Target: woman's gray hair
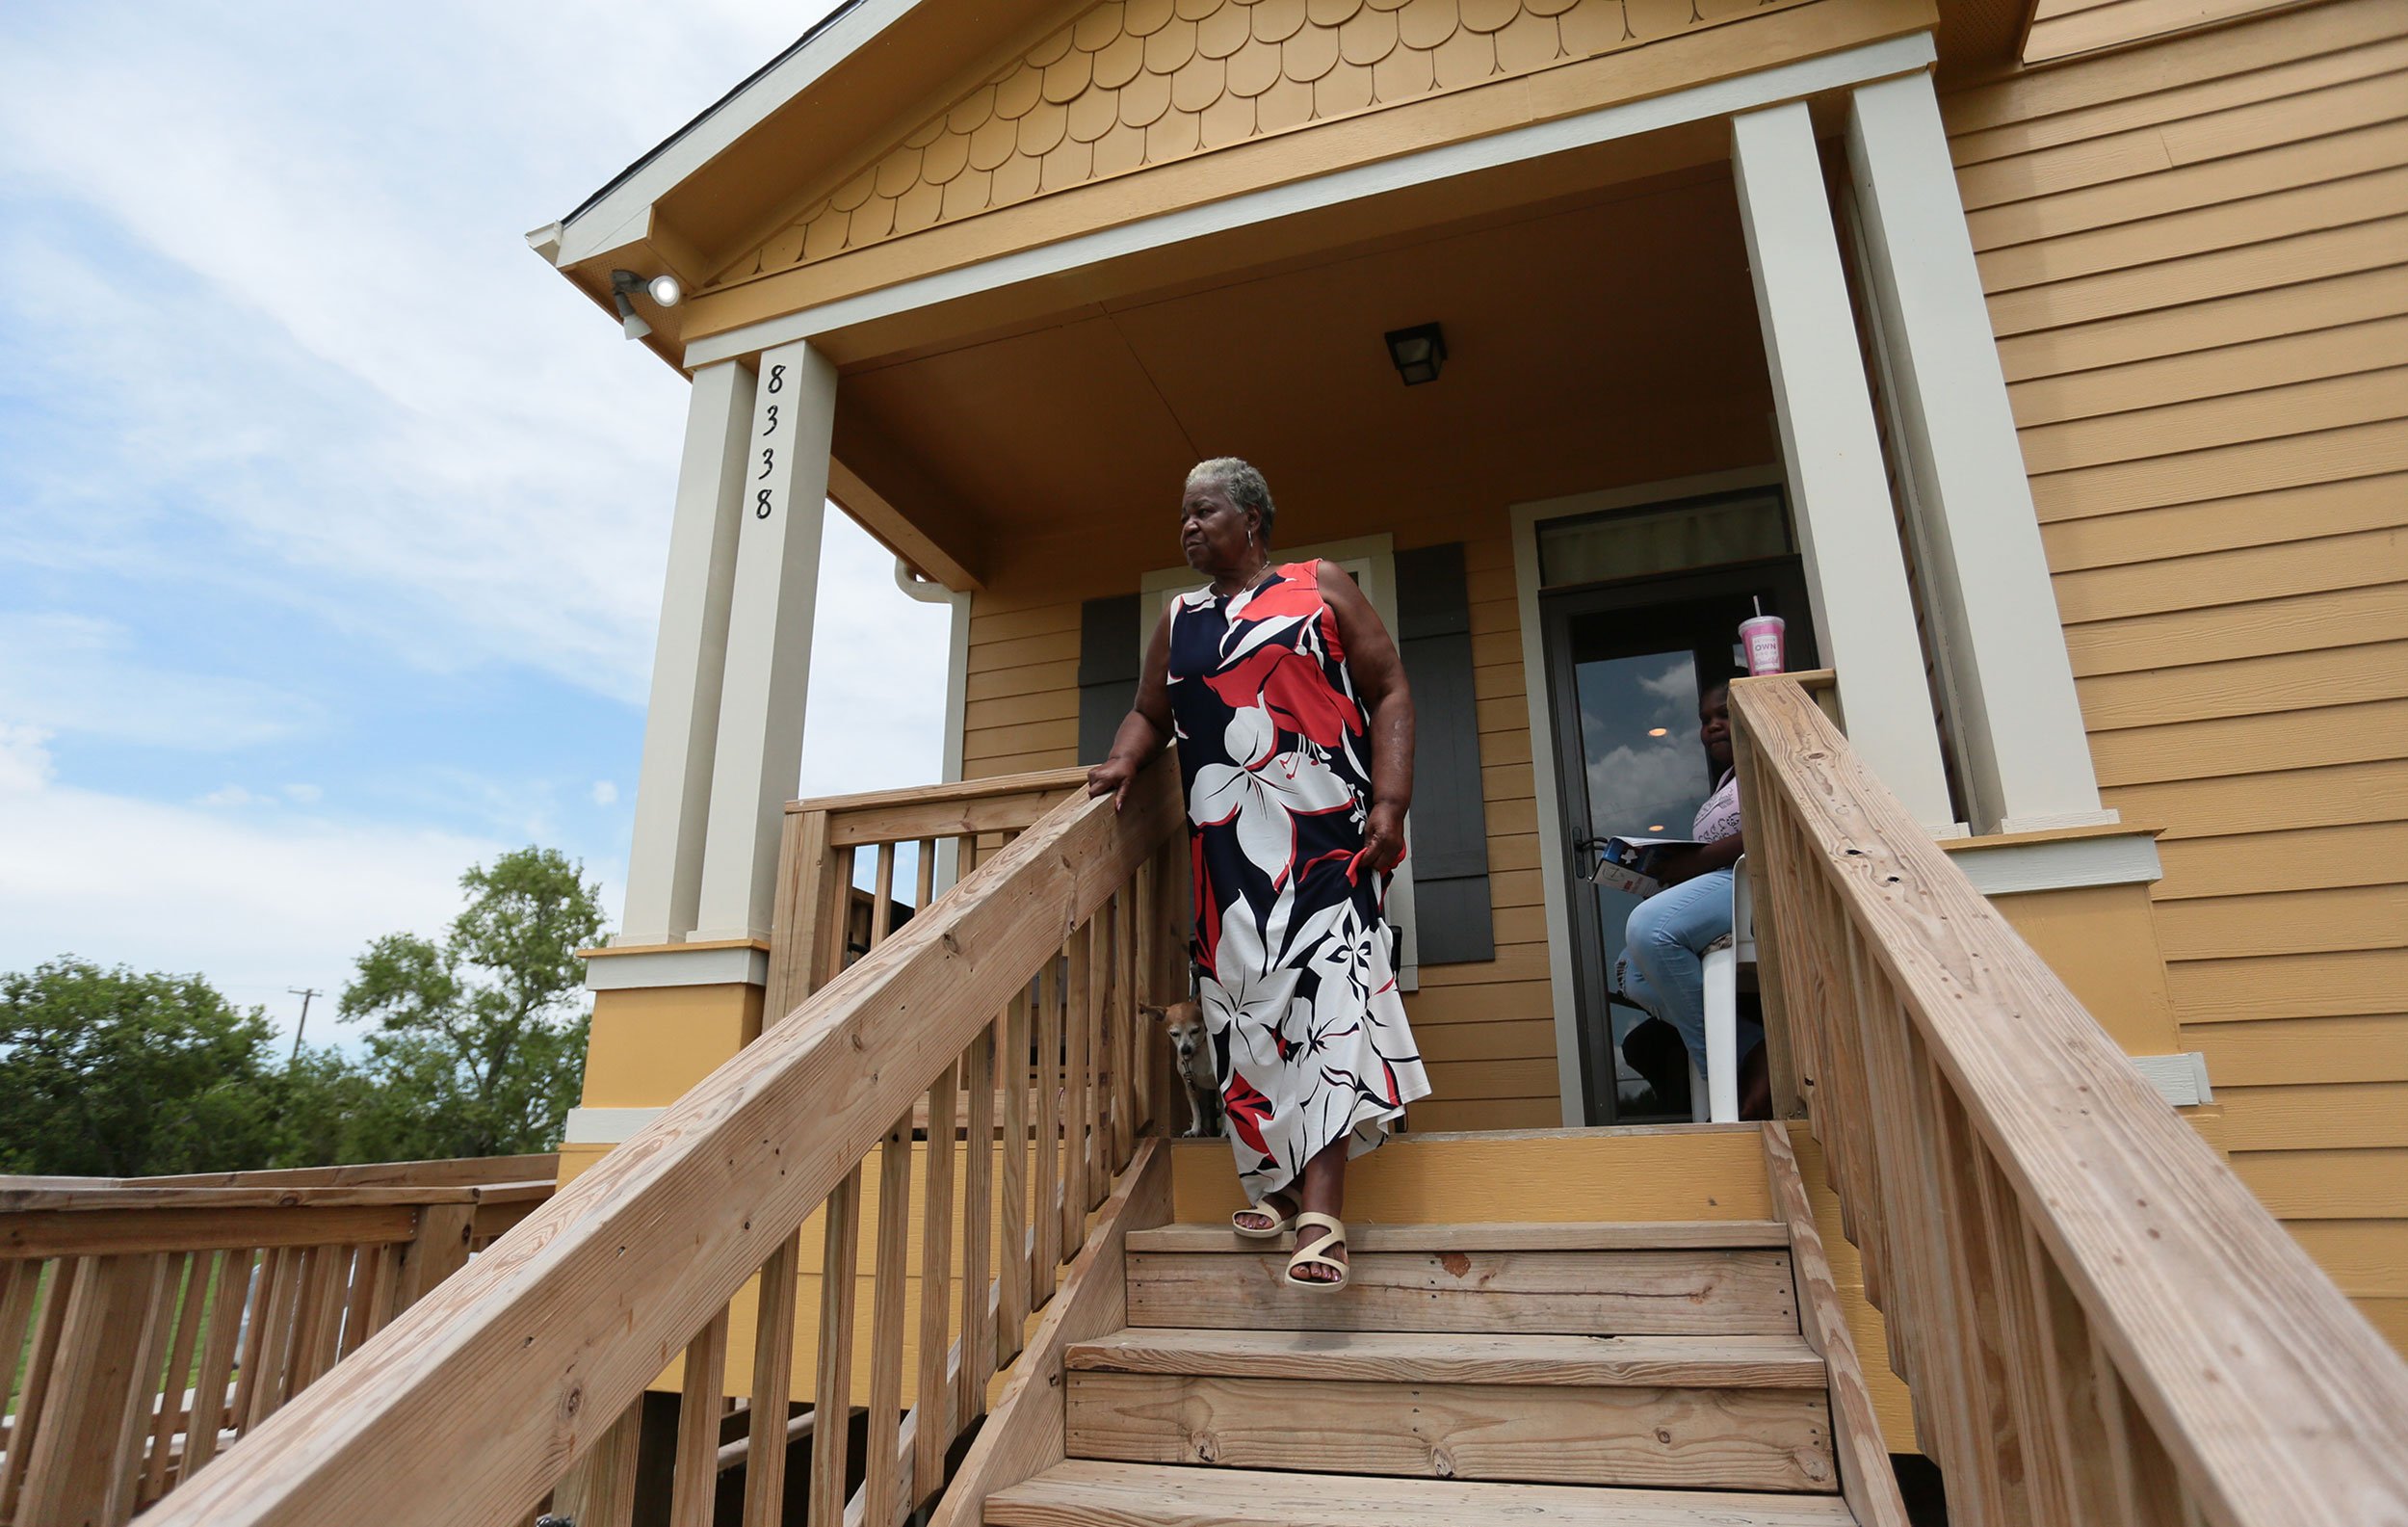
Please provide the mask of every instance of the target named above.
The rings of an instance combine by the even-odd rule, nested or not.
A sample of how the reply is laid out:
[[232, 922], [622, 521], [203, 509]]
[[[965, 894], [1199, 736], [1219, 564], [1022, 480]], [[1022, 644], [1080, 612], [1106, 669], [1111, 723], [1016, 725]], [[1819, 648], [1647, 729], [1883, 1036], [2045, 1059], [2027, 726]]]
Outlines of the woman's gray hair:
[[1258, 512], [1263, 544], [1269, 547], [1276, 512], [1267, 482], [1259, 470], [1243, 459], [1224, 457], [1203, 461], [1192, 467], [1187, 477], [1186, 487], [1191, 490], [1201, 482], [1218, 487], [1241, 512], [1250, 509]]

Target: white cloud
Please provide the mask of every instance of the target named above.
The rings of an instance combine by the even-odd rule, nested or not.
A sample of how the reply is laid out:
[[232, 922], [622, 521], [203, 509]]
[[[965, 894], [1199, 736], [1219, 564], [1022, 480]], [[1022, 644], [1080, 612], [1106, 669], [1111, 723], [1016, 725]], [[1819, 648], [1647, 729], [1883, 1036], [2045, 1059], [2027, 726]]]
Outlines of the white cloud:
[[1595, 830], [1620, 836], [1641, 835], [1661, 825], [1668, 837], [1686, 837], [1692, 827], [1695, 808], [1708, 793], [1699, 752], [1692, 747], [1655, 746], [1637, 749], [1624, 745], [1587, 761], [1588, 797]]
[[[344, 823], [286, 813], [233, 816], [58, 786], [0, 792], [0, 969], [22, 970], [62, 954], [150, 970], [201, 972], [238, 1005], [264, 1005], [287, 1030], [298, 1005], [285, 988], [309, 986], [339, 994], [357, 954], [380, 934], [407, 930], [437, 935], [459, 908], [458, 875], [506, 845], [457, 834]], [[337, 1032], [313, 1014], [312, 1035], [323, 1042]]]
[[1660, 703], [1672, 706], [1677, 710], [1694, 704], [1697, 680], [1692, 658], [1684, 655], [1669, 661], [1658, 673], [1640, 676], [1637, 681], [1640, 688], [1656, 698]]
[[831, 504], [823, 547], [799, 792], [811, 796], [934, 782], [941, 772], [949, 609], [911, 600], [894, 585], [894, 556]]
[[[293, 985], [340, 991], [353, 955], [378, 933], [438, 930], [457, 908], [458, 873], [506, 847], [602, 830], [577, 795], [605, 807], [636, 764], [567, 744], [461, 730], [355, 768], [281, 745], [346, 733], [369, 706], [444, 698], [451, 675], [481, 666], [522, 669], [640, 707], [650, 664], [686, 386], [525, 250], [519, 232], [558, 215], [792, 39], [821, 11], [712, 0], [679, 9], [674, 26], [636, 2], [454, 8], [430, 26], [399, 30], [376, 12], [269, 1], [229, 10], [146, 12], [103, 1], [74, 8], [0, 8], [0, 355], [12, 363], [0, 457], [0, 969], [65, 953], [202, 974], [290, 1022]], [[938, 772], [947, 614], [894, 590], [891, 556], [839, 514], [829, 515], [800, 790], [819, 793], [932, 780]], [[185, 621], [255, 607], [277, 614], [260, 628], [353, 639], [344, 660], [371, 683], [288, 693], [281, 652], [236, 673], [215, 647], [177, 641]], [[92, 788], [129, 747], [209, 751], [155, 803]], [[333, 817], [327, 796], [349, 804], [376, 798], [441, 829]], [[619, 866], [586, 848], [615, 913]], [[151, 592], [164, 593], [161, 635], [141, 623]]]
[[317, 720], [317, 707], [301, 698], [249, 679], [157, 666], [143, 658], [126, 627], [114, 620], [67, 612], [0, 611], [0, 717], [53, 732], [211, 751], [242, 748], [290, 735]]
[[54, 765], [46, 745], [52, 734], [44, 729], [28, 724], [0, 723], [0, 795], [40, 790], [54, 775]]
[[[630, 345], [525, 250], [518, 233], [567, 206], [783, 45], [817, 11], [726, 5], [681, 10], [674, 27], [633, 3], [596, 11], [497, 7], [451, 11], [437, 25], [395, 31], [382, 16], [337, 8], [271, 5], [167, 18], [97, 6], [15, 31], [0, 48], [0, 120], [17, 191], [94, 216], [123, 240], [108, 261], [27, 232], [0, 238], [34, 328], [112, 445], [110, 504], [150, 491], [255, 547], [256, 566], [210, 568], [442, 671], [504, 657], [627, 699], [641, 698], [686, 389], [674, 374]], [[18, 528], [41, 559], [138, 564], [152, 554], [113, 515], [93, 513], [93, 461], [45, 482], [45, 503]]]

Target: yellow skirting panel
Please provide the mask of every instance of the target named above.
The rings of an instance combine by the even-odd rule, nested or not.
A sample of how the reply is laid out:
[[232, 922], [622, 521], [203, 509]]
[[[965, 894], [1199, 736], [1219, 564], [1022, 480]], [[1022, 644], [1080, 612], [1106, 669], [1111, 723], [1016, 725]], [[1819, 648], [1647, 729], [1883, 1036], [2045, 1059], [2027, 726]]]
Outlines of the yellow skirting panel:
[[581, 1104], [589, 1108], [664, 1106], [676, 1100], [760, 1032], [762, 992], [758, 987], [733, 984], [605, 990], [595, 994]]
[[[1548, 1130], [1488, 1134], [1399, 1136], [1377, 1151], [1349, 1163], [1346, 1209], [1349, 1220], [1390, 1224], [1760, 1220], [1771, 1215], [1770, 1198], [1757, 1125], [1575, 1131]], [[1244, 1202], [1227, 1142], [1180, 1143], [1173, 1151], [1174, 1217], [1184, 1223], [1222, 1220]]]
[[2079, 887], [1994, 896], [1991, 901], [2100, 1022], [2128, 1055], [2163, 1055], [2185, 1050], [2169, 994], [2149, 884], [2135, 883]]

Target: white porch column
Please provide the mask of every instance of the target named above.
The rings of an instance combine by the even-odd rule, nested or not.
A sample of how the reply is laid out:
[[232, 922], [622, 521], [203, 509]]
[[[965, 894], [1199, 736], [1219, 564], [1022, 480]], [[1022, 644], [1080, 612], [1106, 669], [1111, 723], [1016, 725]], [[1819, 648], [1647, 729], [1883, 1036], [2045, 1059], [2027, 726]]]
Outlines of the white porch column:
[[2115, 821], [2115, 812], [2103, 811], [2039, 530], [1943, 125], [1928, 74], [1918, 72], [1857, 88], [1850, 95], [1848, 150], [1889, 394], [1896, 405], [1930, 614], [1941, 626], [1940, 655], [1949, 668], [1953, 712], [1976, 829], [2012, 831]]
[[805, 342], [794, 342], [760, 355], [738, 514], [740, 526], [731, 596], [695, 940], [766, 937], [770, 929], [782, 807], [798, 785], [837, 382], [834, 366]]
[[626, 902], [616, 943], [657, 945], [679, 937], [695, 927], [744, 477], [744, 450], [751, 420], [754, 382], [751, 372], [732, 361], [700, 368], [694, 376], [668, 546], [667, 568], [636, 797]]
[[1944, 835], [1959, 832], [1950, 805], [1888, 486], [1812, 125], [1805, 105], [1793, 102], [1733, 118], [1734, 171], [1812, 605], [1823, 657], [1836, 671], [1850, 743], [1921, 822]]

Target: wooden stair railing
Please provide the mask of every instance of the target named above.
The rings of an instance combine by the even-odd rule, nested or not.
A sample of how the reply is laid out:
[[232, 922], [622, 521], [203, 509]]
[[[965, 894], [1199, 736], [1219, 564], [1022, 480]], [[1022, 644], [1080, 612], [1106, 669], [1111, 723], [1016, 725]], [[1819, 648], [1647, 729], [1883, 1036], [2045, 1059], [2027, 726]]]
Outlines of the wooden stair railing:
[[122, 1522], [207, 1466], [225, 1439], [247, 1434], [554, 1193], [555, 1157], [548, 1155], [136, 1178], [0, 1177], [0, 1368], [13, 1383], [0, 1453], [0, 1523]]
[[[950, 856], [955, 879], [967, 874], [1065, 800], [1084, 793], [1086, 771], [1072, 768], [788, 803], [783, 819], [766, 1014], [784, 1015], [937, 896], [940, 859]], [[916, 899], [899, 901], [900, 848], [915, 845]], [[856, 888], [856, 859], [866, 852], [874, 856], [873, 886]]]
[[1944, 1471], [1954, 1527], [2204, 1521], [2225, 1527], [2371, 1527], [2408, 1522], [2408, 1368], [2208, 1145], [2145, 1082], [2096, 1020], [1882, 786], [1794, 680], [1740, 680], [1731, 698], [1762, 947], [1797, 1079], [1899, 1372], [1912, 1391], [1918, 1437]]
[[[946, 1451], [984, 1409], [990, 1379], [1086, 1237], [1086, 1219], [1134, 1154], [1146, 1104], [1128, 1044], [1138, 991], [1174, 967], [1165, 937], [1182, 886], [1176, 765], [1165, 757], [1139, 778], [1124, 811], [1073, 794], [984, 858], [946, 896], [925, 896], [901, 927], [877, 898], [873, 947], [499, 1242], [155, 1510], [162, 1527], [374, 1520], [386, 1525], [523, 1521], [544, 1501], [584, 1527], [624, 1527], [633, 1514], [641, 1396], [682, 1357], [670, 1521], [688, 1527], [710, 1522], [729, 1390], [766, 1397], [753, 1418], [783, 1417], [789, 1390], [812, 1395], [817, 1413], [847, 1414], [854, 1395], [855, 1262], [866, 1239], [875, 1246], [864, 1375], [870, 1418], [862, 1485], [848, 1497], [843, 1427], [816, 1428], [806, 1492], [813, 1520], [888, 1527], [941, 1488]], [[954, 1119], [966, 1086], [972, 1141], [1001, 1139], [1000, 1174], [982, 1170], [977, 1147], [956, 1198], [949, 1128], [929, 1130], [918, 1279], [910, 1276], [914, 1118]], [[744, 1522], [762, 1527], [783, 1518], [787, 1426], [764, 1422], [746, 1448]], [[819, 1213], [824, 1233], [816, 1371], [791, 1374], [804, 1223]], [[845, 844], [842, 808], [820, 814], [826, 849], [950, 835], [909, 814]], [[824, 888], [851, 891], [825, 857], [796, 854], [781, 881], [781, 910]], [[731, 1301], [756, 1329], [748, 1384], [727, 1376]], [[992, 1088], [999, 1058], [1035, 1062], [1033, 1130], [1018, 1087]], [[811, 983], [823, 927], [783, 952], [788, 986]], [[903, 1416], [905, 1330], [918, 1332], [915, 1406]], [[969, 1273], [955, 1317], [951, 1241], [958, 1232]], [[864, 1233], [865, 1171], [877, 1178], [876, 1235]]]

